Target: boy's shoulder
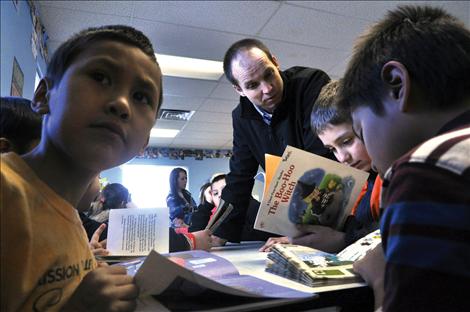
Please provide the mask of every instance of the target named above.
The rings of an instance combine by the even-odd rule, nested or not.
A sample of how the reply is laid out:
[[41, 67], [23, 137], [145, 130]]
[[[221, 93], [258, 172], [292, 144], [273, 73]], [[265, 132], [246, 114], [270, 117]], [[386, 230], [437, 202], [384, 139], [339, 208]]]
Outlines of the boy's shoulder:
[[470, 124], [469, 124], [453, 130], [433, 137], [419, 145], [396, 161], [393, 165], [387, 172], [385, 176], [385, 180], [390, 180], [395, 171], [406, 164], [424, 164], [431, 168], [439, 168], [453, 173], [459, 175], [470, 175]]

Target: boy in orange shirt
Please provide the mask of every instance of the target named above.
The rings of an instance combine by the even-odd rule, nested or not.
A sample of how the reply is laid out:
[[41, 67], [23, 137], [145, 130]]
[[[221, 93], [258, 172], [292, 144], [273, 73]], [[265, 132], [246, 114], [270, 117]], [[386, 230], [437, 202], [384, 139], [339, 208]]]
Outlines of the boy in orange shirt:
[[75, 208], [92, 180], [100, 172], [128, 161], [147, 145], [150, 131], [155, 122], [156, 116], [162, 100], [162, 75], [151, 44], [147, 37], [139, 31], [127, 26], [103, 26], [82, 31], [62, 44], [54, 54], [49, 65], [46, 77], [40, 82], [33, 99], [33, 108], [44, 116], [40, 143], [34, 150], [22, 156], [12, 153], [2, 155], [1, 164], [1, 311], [33, 310], [38, 311], [48, 310], [101, 311], [113, 310], [126, 311], [134, 309], [139, 291], [131, 276], [127, 275], [125, 268], [117, 266], [98, 266], [88, 245], [87, 237]]

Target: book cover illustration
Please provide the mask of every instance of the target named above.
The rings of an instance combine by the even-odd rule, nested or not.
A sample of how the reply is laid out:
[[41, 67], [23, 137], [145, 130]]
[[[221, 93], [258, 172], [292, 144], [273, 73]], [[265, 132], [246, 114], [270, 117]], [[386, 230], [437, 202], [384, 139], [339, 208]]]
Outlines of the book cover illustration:
[[[256, 219], [254, 228], [260, 230], [277, 234], [294, 237], [302, 234], [295, 225], [302, 224], [323, 225], [337, 229], [341, 228], [362, 188], [368, 177], [368, 173], [287, 145], [273, 176], [271, 182], [266, 178], [266, 189]], [[266, 167], [266, 172], [274, 170]]]

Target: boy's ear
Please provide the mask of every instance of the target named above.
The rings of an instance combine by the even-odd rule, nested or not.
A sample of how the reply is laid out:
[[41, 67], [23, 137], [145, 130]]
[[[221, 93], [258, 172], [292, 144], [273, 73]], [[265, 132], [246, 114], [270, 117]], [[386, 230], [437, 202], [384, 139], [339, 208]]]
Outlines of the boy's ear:
[[42, 115], [48, 114], [50, 112], [49, 107], [49, 97], [51, 88], [51, 84], [50, 80], [46, 78], [42, 78], [37, 87], [34, 94], [31, 106], [34, 111]]
[[381, 78], [385, 86], [388, 97], [393, 100], [399, 105], [399, 109], [401, 112], [405, 112], [409, 111], [411, 103], [410, 103], [409, 99], [411, 83], [409, 74], [406, 68], [402, 63], [395, 61], [388, 61], [382, 68], [381, 74]]

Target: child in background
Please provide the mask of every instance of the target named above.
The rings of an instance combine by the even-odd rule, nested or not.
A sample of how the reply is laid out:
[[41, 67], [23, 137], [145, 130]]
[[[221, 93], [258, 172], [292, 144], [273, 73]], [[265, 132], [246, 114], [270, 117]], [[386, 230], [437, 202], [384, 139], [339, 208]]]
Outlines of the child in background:
[[31, 101], [27, 99], [18, 97], [1, 97], [0, 108], [0, 153], [10, 152], [14, 152], [18, 154], [23, 154], [28, 152], [38, 144], [41, 136], [41, 127], [42, 119], [41, 115], [33, 111], [31, 107]]
[[470, 279], [470, 46], [470, 31], [464, 24], [441, 9], [427, 6], [400, 6], [371, 27], [358, 40], [340, 87], [338, 98], [340, 107], [351, 110], [354, 130], [363, 141], [372, 160], [373, 166], [383, 178], [381, 230], [383, 244], [355, 264], [355, 268], [374, 290], [377, 307], [382, 305], [383, 311], [470, 311], [469, 291]]
[[370, 176], [363, 189], [352, 210], [352, 214], [348, 217], [341, 232], [329, 227], [318, 225], [303, 225], [299, 227], [305, 234], [298, 237], [290, 238], [286, 237], [270, 238], [260, 251], [269, 251], [272, 245], [276, 243], [290, 243], [307, 246], [328, 252], [337, 253], [360, 238], [377, 229], [379, 217], [379, 197], [381, 185], [381, 180], [371, 168], [371, 160], [363, 144], [355, 135], [352, 129], [352, 121], [349, 112], [338, 110], [335, 104], [335, 100], [339, 86], [339, 80], [332, 80], [322, 88], [311, 114], [311, 125], [312, 129], [322, 142], [335, 156], [338, 161], [358, 169], [370, 172]]
[[95, 221], [103, 223], [108, 222], [110, 209], [127, 208], [127, 205], [130, 201], [130, 193], [126, 187], [119, 183], [110, 183], [105, 186], [101, 192], [97, 199], [98, 204], [94, 210], [88, 216]]
[[138, 289], [124, 267], [117, 266], [97, 266], [77, 212], [75, 208], [89, 185], [99, 172], [126, 162], [139, 153], [147, 144], [150, 131], [155, 122], [162, 96], [162, 77], [151, 43], [141, 32], [126, 26], [103, 26], [82, 31], [62, 44], [53, 55], [45, 78], [41, 80], [34, 95], [33, 109], [44, 116], [41, 140], [38, 146], [29, 153], [21, 156], [14, 153], [2, 154], [1, 161], [1, 266], [1, 311], [34, 310], [72, 310], [77, 311], [104, 310], [115, 310], [126, 311], [135, 309]]

